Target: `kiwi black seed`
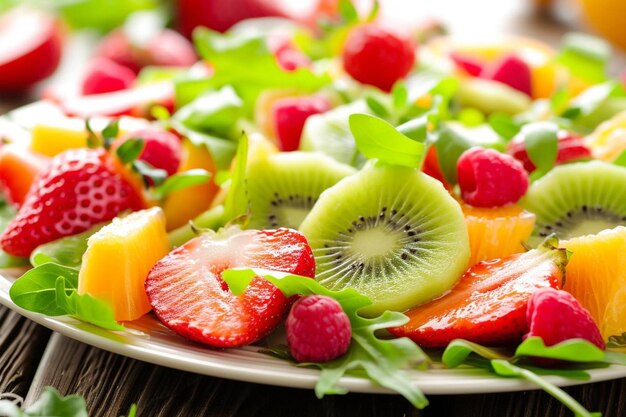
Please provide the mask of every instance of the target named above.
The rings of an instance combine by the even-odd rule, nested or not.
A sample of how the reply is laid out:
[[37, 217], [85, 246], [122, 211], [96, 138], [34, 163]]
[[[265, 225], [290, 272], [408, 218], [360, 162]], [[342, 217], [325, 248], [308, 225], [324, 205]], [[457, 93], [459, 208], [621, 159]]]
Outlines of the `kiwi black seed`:
[[322, 153], [300, 152], [290, 152], [273, 154], [257, 160], [250, 165], [247, 174], [251, 214], [250, 227], [257, 228], [267, 228], [288, 227], [297, 229], [323, 191], [330, 187], [343, 178], [356, 172], [354, 168], [340, 163]]
[[470, 253], [468, 236], [463, 215], [459, 206], [439, 182], [414, 169], [392, 166], [380, 167], [369, 165], [358, 173], [346, 178], [324, 192], [302, 224], [300, 229], [308, 239], [316, 259], [316, 279], [325, 286], [334, 290], [353, 288], [372, 299], [373, 304], [361, 311], [365, 314], [377, 314], [387, 310], [403, 311], [440, 295], [454, 284], [466, 268]]
[[558, 166], [531, 186], [526, 196], [520, 201], [520, 205], [537, 216], [534, 234], [543, 237], [555, 233], [561, 240], [591, 234], [620, 225], [626, 225], [626, 169], [615, 165], [600, 161], [591, 161]]

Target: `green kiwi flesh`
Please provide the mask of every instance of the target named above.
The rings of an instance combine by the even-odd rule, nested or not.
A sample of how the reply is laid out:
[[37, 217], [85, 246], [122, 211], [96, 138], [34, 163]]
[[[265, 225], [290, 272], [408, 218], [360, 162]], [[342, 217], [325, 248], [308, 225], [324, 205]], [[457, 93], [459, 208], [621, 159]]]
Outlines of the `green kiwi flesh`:
[[605, 229], [612, 228], [618, 225], [626, 225], [626, 169], [606, 162], [592, 161], [592, 162], [574, 163], [556, 167], [544, 177], [533, 183], [525, 197], [520, 201], [520, 205], [537, 216], [534, 234], [543, 237], [555, 233], [560, 240], [597, 233]]
[[402, 311], [435, 298], [451, 288], [466, 269], [470, 254], [469, 240], [464, 218], [460, 207], [439, 182], [417, 170], [395, 166], [381, 166], [367, 165], [362, 171], [341, 181], [324, 192], [302, 224], [300, 229], [307, 238], [315, 256], [316, 264], [316, 280], [328, 288], [335, 290], [354, 288], [371, 299], [374, 303], [360, 311], [366, 315], [375, 315], [387, 310]]
[[304, 152], [273, 153], [265, 158], [259, 158], [249, 166], [247, 173], [247, 184], [251, 215], [249, 227], [262, 229], [267, 228], [286, 227], [297, 229], [323, 191], [335, 184], [343, 178], [356, 172], [354, 168], [336, 161], [330, 157], [320, 153]]

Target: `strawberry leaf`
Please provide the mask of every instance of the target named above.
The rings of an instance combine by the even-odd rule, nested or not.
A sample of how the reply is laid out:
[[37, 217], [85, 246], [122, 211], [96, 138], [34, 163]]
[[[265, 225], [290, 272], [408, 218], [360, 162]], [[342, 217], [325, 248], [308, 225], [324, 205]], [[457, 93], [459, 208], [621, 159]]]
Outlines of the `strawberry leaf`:
[[246, 269], [234, 270], [224, 271], [222, 276], [233, 293], [241, 294], [255, 276], [261, 276], [275, 285], [288, 297], [298, 294], [303, 295], [319, 294], [333, 298], [338, 301], [350, 319], [352, 330], [352, 341], [348, 352], [343, 356], [330, 362], [301, 364], [321, 368], [321, 374], [315, 389], [316, 395], [320, 398], [327, 394], [335, 394], [346, 393], [345, 389], [337, 386], [337, 382], [343, 375], [362, 369], [373, 382], [399, 393], [410, 401], [416, 408], [423, 408], [429, 403], [422, 393], [410, 380], [403, 370], [410, 367], [427, 365], [428, 358], [417, 345], [407, 338], [400, 338], [388, 340], [380, 339], [376, 336], [376, 331], [405, 324], [408, 319], [403, 313], [387, 311], [376, 318], [365, 318], [359, 315], [357, 311], [373, 303], [370, 299], [353, 289], [346, 289], [339, 291], [329, 290], [311, 278], [271, 271]]
[[161, 199], [174, 192], [186, 188], [207, 183], [211, 179], [212, 175], [209, 171], [202, 169], [193, 169], [175, 174], [167, 178], [163, 184], [156, 188], [155, 192], [159, 197]]
[[128, 164], [138, 159], [144, 148], [145, 143], [142, 138], [129, 138], [122, 143], [116, 150], [116, 154], [120, 160], [124, 164]]
[[389, 123], [381, 119], [365, 114], [354, 114], [349, 117], [350, 129], [355, 139], [356, 145], [359, 151], [368, 158], [372, 159], [376, 158], [380, 161], [388, 164], [416, 168], [420, 167], [424, 156], [426, 147], [423, 143], [413, 140], [401, 133]]
[[[132, 166], [133, 170], [142, 175], [147, 186], [154, 184], [156, 186], [163, 184], [167, 177], [167, 171], [163, 170], [164, 169], [155, 168], [147, 162], [140, 160], [136, 160], [132, 162]], [[145, 179], [149, 179], [152, 180], [152, 184]]]
[[119, 119], [114, 119], [102, 130], [101, 134], [103, 139], [104, 146], [108, 149], [111, 146], [112, 142], [116, 139], [119, 133]]
[[103, 328], [111, 330], [121, 330], [125, 328], [115, 321], [113, 311], [110, 305], [87, 294], [79, 295], [77, 291], [78, 283], [78, 270], [73, 268], [50, 262], [38, 266], [28, 271], [13, 283], [9, 292], [12, 301], [18, 306], [27, 310], [50, 316], [70, 315], [80, 320], [91, 323]]

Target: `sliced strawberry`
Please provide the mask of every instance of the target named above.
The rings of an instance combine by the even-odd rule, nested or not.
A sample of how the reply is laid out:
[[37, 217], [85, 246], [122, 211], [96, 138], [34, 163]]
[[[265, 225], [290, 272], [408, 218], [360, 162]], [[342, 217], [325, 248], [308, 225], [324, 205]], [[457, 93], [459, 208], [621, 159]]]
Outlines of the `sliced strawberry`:
[[526, 62], [514, 55], [507, 55], [492, 65], [484, 68], [479, 77], [500, 82], [509, 86], [529, 96], [532, 96], [532, 72], [529, 65]]
[[17, 206], [22, 204], [32, 184], [37, 176], [47, 168], [50, 158], [32, 151], [27, 148], [17, 145], [5, 145], [0, 150], [0, 185], [4, 194], [8, 201]]
[[118, 163], [103, 149], [91, 149], [83, 148], [64, 152], [51, 159], [50, 166], [34, 182], [16, 216], [9, 224], [0, 237], [0, 245], [5, 252], [17, 256], [28, 256], [38, 246], [56, 239], [82, 232], [101, 222], [109, 220], [126, 210], [137, 210], [145, 208], [145, 202], [134, 184], [126, 178], [128, 174], [122, 173]]
[[[583, 138], [565, 130], [558, 131], [558, 152], [555, 165], [581, 160], [587, 160], [592, 158], [591, 150], [585, 145]], [[508, 145], [507, 153], [512, 156], [523, 164], [526, 171], [533, 172], [536, 168], [529, 156], [526, 149], [523, 136], [518, 134]]]
[[92, 60], [87, 69], [85, 77], [82, 84], [82, 95], [102, 94], [131, 88], [134, 82], [136, 77], [134, 72], [128, 68], [105, 58], [97, 58]]
[[173, 251], [155, 265], [148, 275], [145, 284], [146, 292], [155, 313], [166, 326], [186, 338], [218, 348], [233, 347], [249, 344], [265, 336], [280, 322], [290, 302], [274, 285], [263, 279], [256, 277], [242, 295], [234, 296], [220, 276], [224, 270], [239, 267], [261, 268], [313, 277], [315, 268], [312, 252], [304, 236], [298, 232], [288, 229], [260, 231], [231, 228], [219, 233], [210, 233], [199, 236]]
[[461, 69], [469, 75], [476, 77], [482, 73], [484, 69], [484, 64], [477, 59], [472, 57], [455, 51], [450, 54], [450, 57], [459, 69]]
[[432, 348], [442, 348], [455, 339], [460, 338], [487, 345], [505, 345], [519, 342], [528, 329], [526, 318], [526, 312], [528, 301], [537, 289], [547, 287], [559, 288], [563, 279], [565, 265], [567, 261], [565, 250], [556, 248], [547, 242], [537, 249], [499, 260], [481, 262], [470, 268], [461, 278], [458, 284], [446, 295], [427, 304], [414, 308], [406, 313], [410, 320], [407, 324], [389, 330], [395, 335], [409, 337], [421, 346]]

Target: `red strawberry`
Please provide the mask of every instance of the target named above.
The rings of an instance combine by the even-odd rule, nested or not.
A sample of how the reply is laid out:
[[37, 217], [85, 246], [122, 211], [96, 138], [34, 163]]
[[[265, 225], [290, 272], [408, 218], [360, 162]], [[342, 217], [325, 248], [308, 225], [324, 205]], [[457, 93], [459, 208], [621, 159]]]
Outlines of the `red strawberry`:
[[532, 73], [528, 64], [521, 59], [514, 55], [508, 55], [495, 63], [491, 66], [487, 67], [481, 72], [480, 77], [500, 82], [509, 86], [529, 96], [532, 96]]
[[34, 182], [16, 216], [9, 224], [0, 237], [0, 245], [5, 252], [17, 256], [28, 256], [38, 246], [56, 239], [85, 231], [98, 223], [112, 219], [124, 210], [138, 210], [146, 207], [140, 192], [128, 174], [124, 173], [118, 162], [103, 149], [90, 149], [82, 148], [67, 151], [58, 155], [51, 160], [50, 165]]
[[241, 346], [255, 342], [270, 332], [281, 320], [289, 305], [289, 301], [274, 285], [259, 277], [255, 278], [243, 294], [234, 296], [220, 276], [225, 269], [240, 267], [261, 268], [313, 277], [315, 268], [313, 254], [304, 236], [298, 232], [285, 228], [261, 231], [231, 228], [219, 233], [204, 234], [177, 248], [156, 264], [150, 272], [145, 283], [146, 293], [155, 313], [165, 325], [180, 335], [195, 341], [219, 348]]
[[96, 58], [90, 64], [87, 70], [82, 86], [82, 94], [86, 95], [106, 93], [130, 88], [133, 84], [136, 77], [133, 71], [126, 67], [104, 58]]
[[584, 339], [592, 343], [601, 349], [605, 349], [605, 345], [598, 327], [588, 311], [569, 292], [548, 288], [543, 288], [534, 293], [528, 304], [527, 313], [527, 318], [529, 325], [529, 331], [526, 337], [537, 336], [542, 338], [546, 346], [552, 346], [567, 340], [577, 338]]
[[454, 62], [458, 68], [463, 70], [469, 75], [476, 77], [482, 73], [484, 69], [484, 64], [479, 61], [479, 60], [467, 55], [462, 54], [457, 52], [451, 52], [450, 57]]
[[457, 176], [463, 200], [468, 204], [478, 207], [495, 207], [517, 202], [526, 193], [529, 184], [528, 175], [521, 163], [509, 155], [501, 153], [492, 149], [486, 149], [479, 147], [473, 147], [463, 153], [457, 162]]
[[300, 144], [301, 136], [307, 118], [312, 115], [327, 112], [331, 107], [330, 103], [325, 98], [317, 96], [309, 97], [290, 97], [276, 100], [272, 106], [272, 111], [274, 122], [274, 127], [281, 151], [294, 151], [298, 149]]
[[165, 170], [169, 176], [176, 173], [180, 164], [182, 156], [182, 146], [179, 138], [174, 134], [165, 130], [153, 128], [131, 132], [113, 143], [112, 150], [116, 149], [127, 140], [131, 138], [143, 139], [144, 143], [144, 147], [138, 159], [148, 163], [153, 167]]
[[565, 265], [567, 261], [565, 249], [556, 249], [547, 242], [537, 249], [499, 260], [481, 262], [470, 268], [461, 278], [458, 284], [447, 294], [431, 302], [413, 309], [405, 313], [410, 319], [404, 326], [389, 329], [395, 336], [407, 336], [423, 347], [442, 348], [455, 339], [460, 338], [487, 345], [504, 345], [519, 342], [528, 329], [526, 318], [526, 312], [528, 301], [536, 290], [546, 287], [559, 288], [563, 279]]
[[396, 34], [376, 24], [368, 24], [357, 27], [350, 32], [343, 49], [343, 65], [347, 73], [359, 82], [375, 86], [384, 91], [390, 91], [395, 82], [405, 77], [413, 68], [415, 61], [415, 46], [411, 40]]
[[[592, 156], [591, 151], [585, 144], [583, 138], [564, 130], [558, 131], [558, 152], [555, 165], [573, 161], [591, 159]], [[523, 163], [525, 170], [532, 173], [536, 168], [530, 159], [526, 150], [523, 136], [518, 134], [508, 145], [507, 153]]]

